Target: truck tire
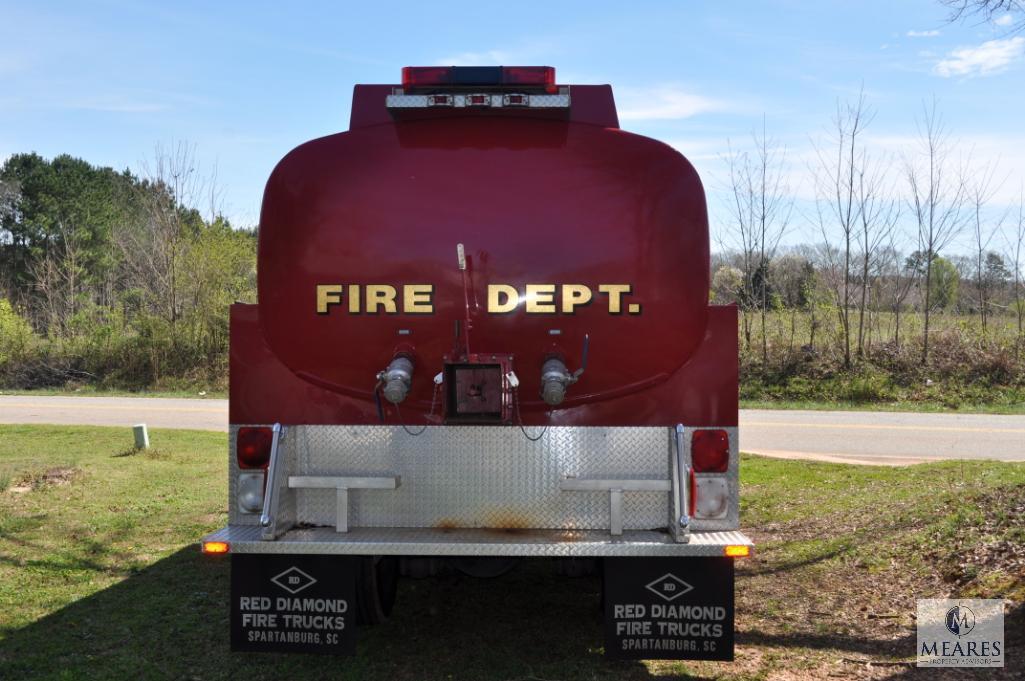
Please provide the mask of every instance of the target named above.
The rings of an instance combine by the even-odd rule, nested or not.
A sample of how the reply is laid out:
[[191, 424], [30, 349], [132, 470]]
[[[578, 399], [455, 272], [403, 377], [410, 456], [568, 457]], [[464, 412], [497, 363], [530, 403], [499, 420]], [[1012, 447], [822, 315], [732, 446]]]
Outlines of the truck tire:
[[379, 624], [387, 621], [395, 602], [399, 573], [398, 558], [391, 556], [360, 556], [356, 579], [357, 623], [365, 625]]

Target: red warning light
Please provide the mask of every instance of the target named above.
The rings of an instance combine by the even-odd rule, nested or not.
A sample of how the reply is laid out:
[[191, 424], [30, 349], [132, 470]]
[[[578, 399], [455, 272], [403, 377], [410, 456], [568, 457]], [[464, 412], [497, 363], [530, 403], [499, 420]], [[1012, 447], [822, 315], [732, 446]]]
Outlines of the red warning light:
[[404, 89], [412, 89], [465, 87], [476, 88], [481, 87], [518, 88], [539, 88], [551, 93], [557, 92], [554, 67], [544, 66], [442, 66], [440, 67], [403, 67], [402, 72], [402, 84]]

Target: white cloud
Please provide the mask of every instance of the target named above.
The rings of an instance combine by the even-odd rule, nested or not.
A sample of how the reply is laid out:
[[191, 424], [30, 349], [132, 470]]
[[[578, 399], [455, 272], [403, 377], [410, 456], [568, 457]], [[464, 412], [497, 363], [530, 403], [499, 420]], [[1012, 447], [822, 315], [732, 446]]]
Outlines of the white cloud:
[[909, 37], [935, 37], [940, 35], [940, 30], [926, 30], [920, 31], [914, 30], [910, 30], [905, 34]]
[[728, 107], [724, 102], [688, 91], [679, 85], [666, 84], [647, 88], [616, 88], [617, 106], [620, 120], [675, 120], [688, 118], [699, 114], [724, 110]]
[[987, 41], [976, 47], [959, 48], [949, 53], [946, 58], [938, 62], [934, 68], [934, 73], [943, 77], [985, 75], [992, 75], [1005, 69], [1009, 64], [1025, 55], [1025, 37], [1018, 36], [1013, 38]]
[[993, 22], [998, 26], [1008, 26], [1013, 23], [1013, 19], [1012, 15], [1008, 13], [1001, 16]]

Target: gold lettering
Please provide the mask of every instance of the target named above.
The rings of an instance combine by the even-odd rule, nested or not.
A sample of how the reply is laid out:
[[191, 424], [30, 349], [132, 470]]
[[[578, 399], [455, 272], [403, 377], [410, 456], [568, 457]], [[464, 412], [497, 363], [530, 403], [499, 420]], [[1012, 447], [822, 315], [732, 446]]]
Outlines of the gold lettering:
[[[488, 313], [504, 313], [513, 312], [519, 303], [519, 296], [515, 287], [505, 284], [488, 284]], [[503, 295], [505, 299], [503, 303], [502, 299]]]
[[598, 287], [600, 293], [609, 295], [609, 314], [620, 314], [622, 311], [622, 296], [630, 294], [632, 288], [630, 284], [603, 284]]
[[403, 312], [409, 314], [434, 313], [432, 300], [433, 290], [433, 285], [429, 284], [407, 284], [403, 286]]
[[394, 286], [386, 285], [377, 285], [371, 284], [366, 286], [366, 311], [370, 314], [376, 314], [379, 307], [383, 307], [386, 314], [393, 314], [397, 313], [397, 308], [395, 300], [397, 296], [397, 292]]
[[339, 284], [331, 284], [327, 285], [316, 285], [316, 308], [317, 314], [327, 314], [331, 305], [341, 304], [341, 302], [344, 286]]
[[359, 314], [361, 311], [361, 306], [360, 285], [356, 284], [350, 284], [349, 287], [348, 312], [351, 314]]
[[526, 287], [526, 313], [556, 313], [556, 307], [554, 302], [556, 286], [553, 284], [528, 284]]
[[593, 296], [591, 289], [587, 285], [569, 284], [562, 287], [562, 312], [566, 314], [574, 314], [574, 307], [585, 305], [591, 301]]

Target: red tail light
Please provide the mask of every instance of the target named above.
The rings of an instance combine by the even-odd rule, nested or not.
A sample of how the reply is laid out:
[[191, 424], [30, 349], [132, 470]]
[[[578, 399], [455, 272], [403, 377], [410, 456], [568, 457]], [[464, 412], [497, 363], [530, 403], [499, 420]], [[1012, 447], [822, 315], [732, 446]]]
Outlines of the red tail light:
[[696, 478], [694, 469], [692, 468], [689, 473], [689, 479], [688, 483], [689, 487], [689, 495], [688, 500], [689, 500], [687, 512], [693, 518], [696, 514], [696, 497], [697, 493]]
[[729, 464], [729, 438], [726, 430], [698, 430], [693, 433], [691, 443], [691, 451], [693, 468], [695, 472], [718, 473], [726, 472]]
[[503, 67], [503, 84], [510, 85], [517, 85], [537, 87], [544, 87], [546, 91], [552, 93], [557, 91], [555, 77], [555, 67], [541, 67]]
[[450, 67], [404, 67], [402, 70], [402, 84], [404, 88], [434, 86], [450, 84], [448, 81], [449, 77]]
[[273, 438], [273, 430], [269, 427], [243, 427], [238, 430], [236, 446], [236, 454], [239, 467], [245, 469], [251, 469], [266, 468], [269, 462]]

